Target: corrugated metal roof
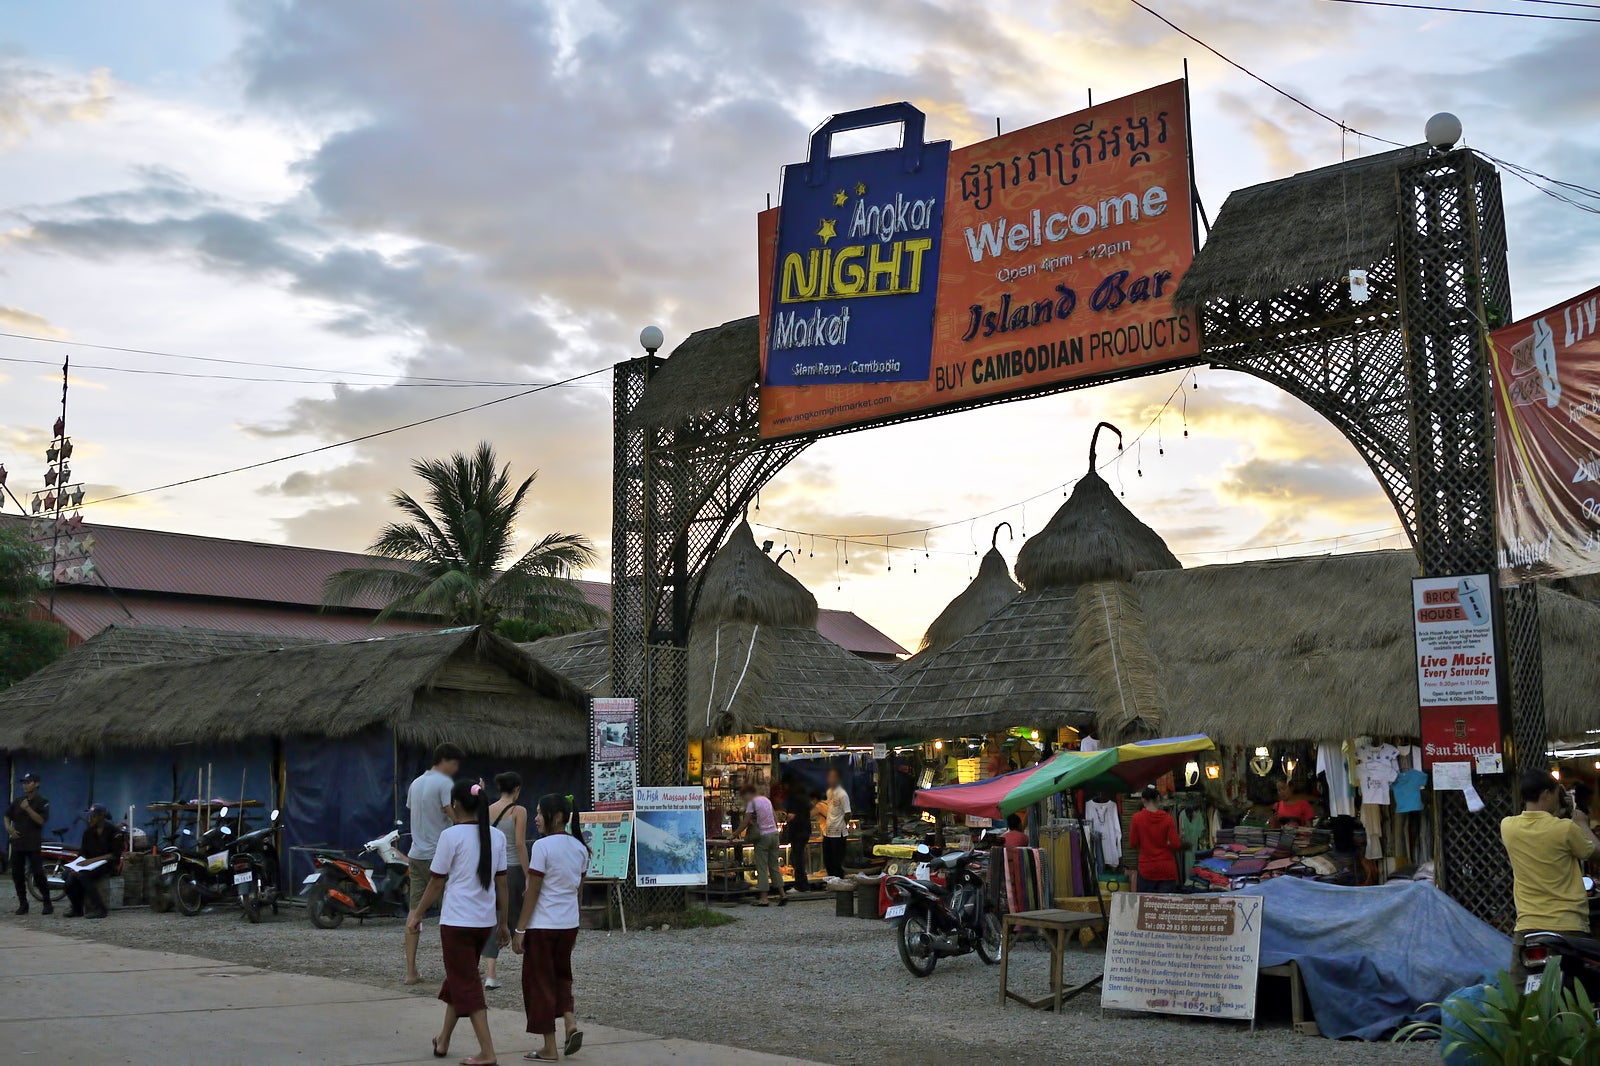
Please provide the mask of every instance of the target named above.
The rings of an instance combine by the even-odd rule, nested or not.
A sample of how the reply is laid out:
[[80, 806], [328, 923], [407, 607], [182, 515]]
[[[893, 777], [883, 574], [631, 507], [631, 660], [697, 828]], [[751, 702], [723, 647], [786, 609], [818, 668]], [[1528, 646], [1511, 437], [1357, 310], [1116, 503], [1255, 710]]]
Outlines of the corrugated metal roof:
[[77, 635], [88, 638], [111, 626], [197, 627], [246, 633], [270, 634], [326, 641], [344, 641], [437, 629], [437, 624], [416, 621], [392, 620], [374, 624], [370, 613], [321, 613], [314, 608], [292, 605], [236, 603], [198, 598], [168, 598], [122, 592], [122, 607], [105, 589], [83, 588], [57, 589], [54, 612], [56, 619]]

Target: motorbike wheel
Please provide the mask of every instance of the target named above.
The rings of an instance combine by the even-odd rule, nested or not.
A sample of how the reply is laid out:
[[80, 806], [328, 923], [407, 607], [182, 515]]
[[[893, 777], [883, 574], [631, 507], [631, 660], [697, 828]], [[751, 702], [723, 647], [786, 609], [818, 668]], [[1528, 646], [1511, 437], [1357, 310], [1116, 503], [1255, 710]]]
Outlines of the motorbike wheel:
[[343, 912], [332, 907], [327, 900], [327, 887], [325, 883], [318, 883], [308, 895], [306, 905], [308, 915], [314, 927], [327, 930], [336, 929], [342, 924], [345, 916]]
[[65, 878], [62, 866], [59, 862], [43, 863], [43, 869], [46, 879], [46, 895], [41, 894], [35, 881], [30, 877], [28, 881], [28, 893], [34, 900], [53, 904], [65, 898]]
[[985, 911], [982, 920], [981, 936], [976, 949], [979, 956], [986, 964], [995, 965], [1001, 961], [1003, 946], [1003, 935], [1002, 926], [999, 916], [991, 911]]
[[261, 919], [261, 905], [259, 895], [252, 891], [245, 894], [241, 901], [245, 919], [251, 924], [258, 924]]
[[192, 917], [200, 914], [204, 907], [205, 901], [203, 889], [196, 877], [190, 873], [178, 877], [174, 891], [177, 907], [181, 914]]
[[919, 939], [925, 944], [932, 934], [930, 919], [926, 908], [912, 905], [907, 910], [898, 927], [898, 948], [901, 961], [913, 976], [923, 978], [930, 976], [936, 967], [937, 957], [928, 946], [920, 948], [914, 946]]

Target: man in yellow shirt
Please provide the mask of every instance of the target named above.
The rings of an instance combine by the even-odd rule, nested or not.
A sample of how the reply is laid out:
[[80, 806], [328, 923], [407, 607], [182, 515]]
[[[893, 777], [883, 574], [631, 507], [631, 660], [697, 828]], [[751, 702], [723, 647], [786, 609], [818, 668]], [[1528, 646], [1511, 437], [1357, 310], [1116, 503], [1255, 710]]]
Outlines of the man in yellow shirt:
[[1595, 853], [1600, 844], [1590, 828], [1587, 812], [1577, 809], [1551, 773], [1528, 771], [1521, 778], [1524, 813], [1502, 819], [1501, 834], [1513, 872], [1517, 919], [1513, 941], [1512, 974], [1521, 979], [1525, 974], [1520, 953], [1527, 932], [1542, 930], [1588, 934], [1590, 928], [1588, 904], [1582, 878], [1582, 863]]

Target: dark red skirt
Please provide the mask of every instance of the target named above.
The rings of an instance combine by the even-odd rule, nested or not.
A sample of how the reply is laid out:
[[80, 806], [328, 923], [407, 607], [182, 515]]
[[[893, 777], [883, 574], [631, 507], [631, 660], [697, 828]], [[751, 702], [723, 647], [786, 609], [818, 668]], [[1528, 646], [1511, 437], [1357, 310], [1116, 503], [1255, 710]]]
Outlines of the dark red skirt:
[[495, 933], [492, 927], [476, 928], [440, 925], [439, 929], [445, 973], [445, 979], [437, 998], [453, 1007], [459, 1016], [466, 1017], [487, 1007], [478, 971], [478, 959], [489, 937]]
[[578, 931], [574, 929], [528, 929], [525, 935], [522, 975], [527, 1032], [546, 1036], [555, 1033], [555, 1020], [574, 1010], [571, 958]]

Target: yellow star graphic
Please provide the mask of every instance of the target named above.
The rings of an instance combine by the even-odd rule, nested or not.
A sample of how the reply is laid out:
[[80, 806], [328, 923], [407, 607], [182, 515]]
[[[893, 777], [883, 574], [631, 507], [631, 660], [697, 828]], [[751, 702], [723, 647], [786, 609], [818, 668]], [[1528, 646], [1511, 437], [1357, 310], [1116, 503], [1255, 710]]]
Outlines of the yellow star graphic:
[[820, 224], [819, 229], [816, 233], [822, 243], [826, 244], [831, 239], [836, 236], [835, 219], [823, 219]]
[[843, 207], [847, 203], [848, 195], [845, 190], [841, 189], [835, 192], [833, 199], [834, 206], [839, 207]]
[[855, 188], [856, 195], [861, 196], [866, 194], [867, 188], [864, 183], [858, 182]]

